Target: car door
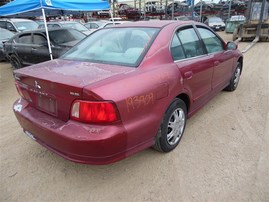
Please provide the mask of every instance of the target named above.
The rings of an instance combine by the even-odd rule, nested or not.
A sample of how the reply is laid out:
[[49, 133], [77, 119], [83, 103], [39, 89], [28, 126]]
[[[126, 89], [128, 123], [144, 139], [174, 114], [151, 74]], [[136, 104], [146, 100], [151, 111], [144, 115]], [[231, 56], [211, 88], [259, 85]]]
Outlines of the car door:
[[232, 72], [233, 66], [233, 56], [232, 51], [226, 50], [224, 48], [224, 43], [215, 33], [208, 29], [204, 27], [200, 27], [198, 26], [197, 28], [203, 42], [206, 48], [208, 55], [214, 58], [214, 68], [212, 82], [212, 88], [215, 89], [220, 89], [224, 88], [228, 81], [230, 80]]
[[19, 58], [23, 64], [27, 65], [32, 64], [32, 55], [31, 51], [32, 41], [32, 37], [31, 33], [23, 33], [25, 34], [21, 34], [16, 38], [15, 42], [12, 47], [12, 52], [16, 54]]
[[172, 56], [180, 71], [183, 78], [184, 89], [189, 93], [193, 103], [192, 107], [196, 108], [200, 106], [207, 98], [208, 100], [208, 95], [211, 91], [211, 83], [214, 65], [213, 61], [213, 57], [206, 54], [205, 49], [202, 45], [196, 33], [194, 28], [192, 27], [182, 28], [176, 31], [173, 38], [171, 46], [171, 50]]
[[32, 52], [32, 56], [33, 62], [34, 64], [50, 60], [50, 58], [48, 46], [46, 37], [41, 33], [34, 33], [33, 36]]

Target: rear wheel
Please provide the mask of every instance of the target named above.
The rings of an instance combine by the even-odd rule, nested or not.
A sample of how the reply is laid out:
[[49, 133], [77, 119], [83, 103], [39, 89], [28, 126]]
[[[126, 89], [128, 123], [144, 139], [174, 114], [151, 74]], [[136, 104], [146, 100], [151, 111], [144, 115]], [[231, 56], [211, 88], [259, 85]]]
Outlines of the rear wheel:
[[240, 79], [241, 71], [241, 63], [237, 62], [237, 65], [234, 73], [231, 79], [229, 85], [224, 89], [227, 91], [234, 91], [237, 87]]
[[13, 54], [13, 55], [10, 56], [10, 62], [12, 66], [13, 69], [18, 69], [22, 67], [22, 65], [20, 61], [17, 56]]
[[171, 104], [167, 110], [165, 114], [157, 135], [156, 134], [155, 143], [153, 147], [153, 148], [159, 151], [164, 152], [169, 152], [176, 148], [182, 137], [185, 129], [187, 118], [187, 110], [186, 105], [182, 100], [177, 98]]

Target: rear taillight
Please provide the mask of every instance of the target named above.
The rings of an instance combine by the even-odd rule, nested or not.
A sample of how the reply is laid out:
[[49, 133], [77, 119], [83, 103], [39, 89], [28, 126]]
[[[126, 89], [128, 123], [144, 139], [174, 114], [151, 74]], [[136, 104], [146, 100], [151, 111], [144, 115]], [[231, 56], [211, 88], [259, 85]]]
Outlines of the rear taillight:
[[24, 96], [20, 87], [16, 82], [15, 84], [17, 91], [22, 98], [24, 98]]
[[87, 101], [77, 100], [73, 102], [70, 115], [71, 119], [82, 122], [93, 123], [111, 123], [116, 121], [120, 119], [119, 118], [116, 106], [113, 102], [109, 101], [100, 101], [102, 102], [96, 101]]

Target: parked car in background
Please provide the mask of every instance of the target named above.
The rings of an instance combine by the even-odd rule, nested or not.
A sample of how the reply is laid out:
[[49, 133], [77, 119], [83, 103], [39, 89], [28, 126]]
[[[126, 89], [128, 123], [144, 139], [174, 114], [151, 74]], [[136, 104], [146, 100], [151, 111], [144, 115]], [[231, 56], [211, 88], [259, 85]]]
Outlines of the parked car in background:
[[112, 17], [114, 18], [109, 18], [109, 21], [122, 21], [124, 20], [120, 17]]
[[231, 16], [231, 18], [227, 20], [232, 21], [241, 21], [245, 22], [246, 21], [246, 17], [242, 15], [233, 15], [235, 16]]
[[[50, 60], [50, 58], [47, 40], [46, 34], [44, 29], [39, 29], [37, 30], [27, 31], [17, 34], [4, 44], [4, 48], [6, 56], [9, 59], [12, 66], [15, 69], [21, 68], [21, 67], [38, 63]], [[49, 33], [53, 58], [57, 58], [68, 50], [81, 40], [87, 36], [79, 31], [73, 29], [59, 28], [55, 28], [53, 29], [49, 29]]]
[[185, 15], [188, 11], [189, 13], [189, 5], [187, 3], [179, 2], [173, 2], [175, 3], [170, 3], [167, 8], [167, 12], [170, 16], [172, 14], [173, 6], [174, 4], [174, 16], [176, 16]]
[[208, 17], [204, 23], [214, 30], [217, 31], [223, 31], [225, 30], [225, 26], [226, 26], [222, 19], [218, 17]]
[[4, 59], [6, 58], [3, 48], [3, 43], [4, 43], [10, 39], [12, 36], [13, 38], [14, 33], [8, 30], [1, 28], [0, 29], [0, 61], [6, 60]]
[[[89, 35], [91, 33], [85, 26], [78, 22], [72, 21], [57, 21], [53, 22], [48, 22], [47, 24], [48, 28], [68, 28], [75, 29], [79, 31], [85, 33], [83, 34]], [[45, 27], [45, 25], [43, 23], [38, 26], [39, 29], [44, 29]]]
[[34, 21], [28, 19], [6, 18], [1, 19], [0, 17], [0, 28], [6, 29], [10, 31], [15, 33], [23, 31], [32, 30], [37, 29], [38, 28], [38, 24]]
[[186, 15], [178, 16], [174, 17], [174, 20], [183, 20], [184, 21], [191, 20], [199, 22], [200, 20], [200, 16], [195, 12], [194, 12], [192, 17], [190, 13], [190, 15]]
[[13, 109], [16, 116], [25, 133], [32, 139], [66, 159], [81, 163], [98, 164], [108, 164], [119, 160], [152, 146], [157, 150], [163, 152], [169, 152], [176, 148], [182, 138], [188, 117], [190, 117], [208, 102], [211, 98], [224, 89], [234, 91], [237, 87], [242, 70], [243, 57], [234, 42], [225, 43], [221, 38], [205, 25], [201, 23], [184, 21], [140, 21], [97, 30], [58, 59], [13, 71], [17, 89], [21, 96], [14, 104]]
[[121, 4], [123, 3], [119, 4], [118, 14], [121, 16], [130, 20], [136, 20], [140, 19], [140, 13], [138, 9], [134, 8], [127, 4]]
[[91, 32], [92, 31], [103, 28], [108, 27], [109, 27], [125, 23], [132, 22], [130, 21], [113, 21], [115, 22], [109, 21], [90, 21], [92, 22], [85, 23], [84, 26], [88, 28]]
[[164, 10], [164, 6], [161, 5], [159, 1], [147, 1], [145, 5], [145, 9], [146, 13], [164, 13], [165, 9]]
[[217, 4], [212, 2], [214, 1], [199, 1], [199, 2], [195, 4], [194, 8], [194, 12], [195, 10], [198, 14], [200, 12], [201, 6], [202, 4], [202, 10], [205, 11], [213, 11], [213, 10], [215, 6]]
[[178, 16], [173, 18], [175, 19], [173, 20], [177, 20], [186, 21], [192, 20], [192, 16]]

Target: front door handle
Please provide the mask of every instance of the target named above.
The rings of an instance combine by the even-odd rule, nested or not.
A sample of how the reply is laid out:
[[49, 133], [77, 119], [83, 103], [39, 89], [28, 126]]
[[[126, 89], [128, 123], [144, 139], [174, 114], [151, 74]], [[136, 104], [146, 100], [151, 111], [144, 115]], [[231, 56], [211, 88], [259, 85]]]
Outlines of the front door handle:
[[217, 66], [221, 63], [219, 61], [215, 61], [214, 64], [216, 66]]

